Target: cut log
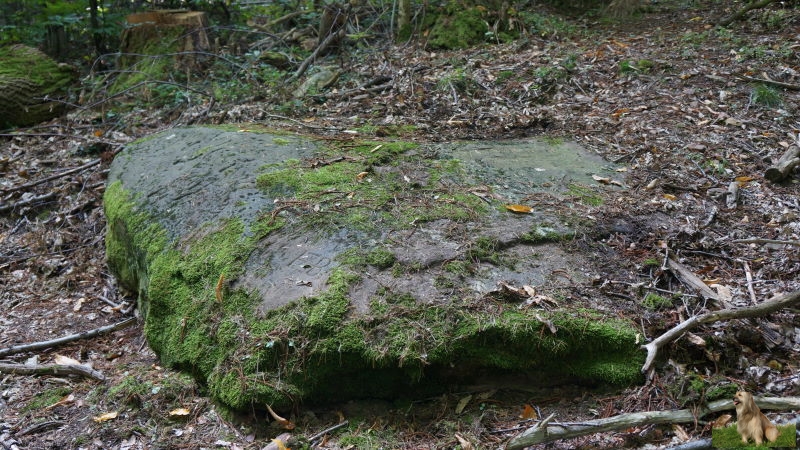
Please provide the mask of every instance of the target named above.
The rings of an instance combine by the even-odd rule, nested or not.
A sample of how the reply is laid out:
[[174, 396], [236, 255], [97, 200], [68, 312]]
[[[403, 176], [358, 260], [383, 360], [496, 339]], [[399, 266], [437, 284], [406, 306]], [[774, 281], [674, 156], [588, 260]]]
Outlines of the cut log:
[[765, 171], [764, 176], [766, 179], [774, 183], [782, 181], [790, 176], [793, 169], [800, 164], [800, 146], [790, 146], [778, 160], [770, 167]]
[[198, 68], [205, 59], [204, 54], [212, 49], [207, 31], [208, 27], [208, 20], [205, 12], [178, 10], [160, 10], [129, 15], [125, 18], [129, 26], [122, 33], [120, 46], [122, 55], [120, 65], [125, 68], [133, 65], [144, 55], [162, 55], [168, 52], [176, 55], [175, 61], [180, 68]]

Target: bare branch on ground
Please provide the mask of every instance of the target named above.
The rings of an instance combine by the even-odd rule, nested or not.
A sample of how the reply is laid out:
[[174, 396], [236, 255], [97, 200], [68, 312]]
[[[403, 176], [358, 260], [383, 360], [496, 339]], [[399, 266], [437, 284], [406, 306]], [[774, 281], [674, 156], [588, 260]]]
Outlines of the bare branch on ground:
[[62, 337], [51, 340], [19, 345], [0, 349], [0, 357], [31, 351], [58, 346], [78, 340], [91, 338], [122, 329], [134, 324], [136, 321], [136, 317], [131, 317], [120, 322], [91, 330]]
[[652, 366], [659, 348], [669, 342], [678, 338], [685, 332], [701, 324], [733, 319], [757, 317], [763, 316], [800, 302], [800, 290], [787, 294], [778, 295], [760, 304], [745, 308], [725, 309], [694, 316], [679, 324], [648, 344], [642, 346], [647, 352], [646, 360], [641, 371], [645, 374]]
[[105, 381], [105, 376], [101, 373], [87, 366], [78, 364], [53, 364], [35, 365], [4, 363], [0, 363], [0, 372], [19, 375], [39, 375], [43, 374], [54, 375], [77, 375], [92, 378], [101, 381]]
[[[695, 420], [711, 413], [734, 409], [733, 401], [725, 399], [712, 402], [697, 408], [661, 411], [650, 411], [622, 414], [611, 417], [580, 422], [564, 423], [552, 422], [542, 426], [546, 420], [526, 430], [513, 438], [506, 446], [506, 450], [518, 450], [532, 445], [597, 433], [653, 424], [694, 422]], [[800, 407], [800, 397], [771, 397], [767, 398], [756, 399], [757, 406], [764, 409], [792, 410]]]

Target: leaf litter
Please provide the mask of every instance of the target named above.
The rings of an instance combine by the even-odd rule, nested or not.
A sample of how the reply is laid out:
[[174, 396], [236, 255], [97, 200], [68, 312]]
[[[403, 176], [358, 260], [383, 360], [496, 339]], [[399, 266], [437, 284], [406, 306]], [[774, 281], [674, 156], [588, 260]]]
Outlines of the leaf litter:
[[[548, 40], [534, 36], [507, 44], [448, 52], [431, 52], [413, 46], [395, 47], [379, 54], [354, 53], [349, 75], [337, 89], [344, 93], [376, 74], [390, 77], [390, 88], [363, 96], [326, 93], [315, 117], [299, 114], [288, 121], [265, 114], [263, 104], [217, 105], [205, 115], [190, 108], [176, 119], [172, 111], [135, 111], [128, 118], [138, 126], [98, 128], [86, 114], [55, 122], [0, 139], [0, 285], [0, 347], [50, 339], [115, 323], [134, 311], [135, 299], [117, 285], [104, 266], [102, 195], [110, 152], [94, 160], [76, 153], [81, 144], [101, 140], [114, 148], [167, 127], [186, 123], [265, 122], [272, 126], [308, 132], [310, 123], [329, 135], [359, 136], [364, 125], [375, 125], [375, 137], [408, 124], [413, 131], [399, 132], [399, 138], [426, 141], [513, 138], [540, 134], [574, 139], [611, 161], [625, 164], [627, 191], [604, 191], [602, 206], [569, 205], [576, 215], [592, 221], [596, 234], [565, 244], [597, 255], [596, 277], [588, 284], [559, 290], [507, 287], [522, 299], [538, 299], [538, 307], [550, 306], [565, 294], [587, 299], [601, 295], [641, 300], [649, 293], [667, 299], [660, 310], [642, 307], [639, 317], [645, 339], [652, 339], [676, 322], [710, 307], [663, 267], [669, 257], [713, 284], [728, 304], [745, 305], [800, 288], [800, 206], [797, 195], [797, 173], [789, 183], [769, 183], [761, 174], [797, 140], [799, 92], [783, 89], [781, 107], [760, 105], [751, 94], [753, 75], [798, 86], [796, 54], [783, 52], [781, 42], [792, 42], [791, 28], [768, 30], [752, 19], [721, 30], [710, 25], [723, 5], [703, 5], [687, 11], [667, 7], [646, 13], [642, 21], [603, 27], [586, 23], [584, 32]], [[221, 429], [229, 448], [264, 448], [292, 424], [294, 436], [307, 436], [345, 420], [337, 409], [302, 407], [301, 415], [288, 420], [272, 412], [276, 431], [247, 425], [253, 417], [242, 417], [242, 430], [222, 417], [195, 384], [160, 366], [144, 342], [140, 326], [110, 334], [60, 347], [58, 355], [93, 367], [109, 376], [105, 383], [77, 378], [1, 375], [0, 382], [0, 431], [30, 448], [51, 448], [56, 442], [75, 447], [78, 438], [96, 447], [147, 448], [152, 442], [185, 447], [215, 446]], [[697, 331], [677, 344], [657, 383], [606, 394], [578, 386], [531, 387], [524, 379], [506, 379], [489, 398], [478, 397], [486, 389], [452, 393], [402, 408], [380, 402], [375, 409], [359, 403], [359, 411], [371, 411], [363, 423], [332, 431], [323, 448], [337, 448], [336, 433], [385, 433], [388, 447], [443, 448], [451, 445], [497, 447], [522, 429], [519, 410], [526, 420], [556, 412], [558, 420], [582, 420], [635, 411], [671, 408], [682, 399], [665, 388], [690, 373], [721, 374], [733, 381], [778, 395], [798, 395], [800, 321], [793, 312], [781, 312], [752, 323], [738, 322], [735, 334], [722, 324]], [[661, 447], [709, 434], [701, 428], [666, 427], [638, 435], [635, 441]], [[553, 444], [548, 448], [615, 447], [635, 440], [624, 433], [606, 433]], [[455, 65], [472, 80], [467, 91], [437, 88], [437, 82], [454, 73]], [[158, 422], [176, 412], [192, 411], [185, 423]], [[224, 301], [224, 275], [214, 288], [217, 301]], [[38, 394], [58, 393], [46, 404], [35, 403]], [[268, 411], [251, 412], [263, 423]], [[521, 74], [501, 81], [500, 73]], [[68, 395], [53, 387], [68, 384]], [[615, 184], [613, 179], [598, 179], [598, 184]], [[34, 421], [52, 425], [30, 428]]]

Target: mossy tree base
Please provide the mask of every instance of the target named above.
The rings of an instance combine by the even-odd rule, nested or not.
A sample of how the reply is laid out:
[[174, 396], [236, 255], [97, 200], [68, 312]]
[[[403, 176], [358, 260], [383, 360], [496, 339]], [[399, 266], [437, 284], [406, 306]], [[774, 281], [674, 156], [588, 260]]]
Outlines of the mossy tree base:
[[[503, 279], [529, 280], [543, 264], [530, 250], [538, 248], [551, 255], [558, 252], [556, 241], [571, 236], [541, 222], [557, 219], [531, 215], [518, 217], [469, 193], [457, 160], [438, 159], [405, 143], [356, 143], [340, 148], [308, 150], [315, 144], [292, 137], [196, 128], [129, 146], [114, 162], [104, 202], [109, 225], [107, 240], [109, 265], [124, 284], [139, 292], [148, 342], [167, 365], [185, 369], [204, 382], [215, 397], [233, 408], [362, 397], [392, 397], [412, 390], [424, 395], [444, 389], [445, 384], [492, 372], [534, 372], [544, 380], [558, 379], [584, 383], [625, 385], [639, 381], [642, 359], [633, 324], [580, 307], [568, 306], [550, 311], [527, 306], [484, 287]], [[198, 216], [196, 202], [216, 203], [218, 198], [241, 198], [228, 215], [211, 206]], [[248, 155], [273, 155], [293, 147], [301, 158], [255, 163]], [[232, 149], [252, 166], [262, 166], [258, 178], [222, 157]], [[217, 195], [214, 186], [238, 186], [249, 192], [256, 183], [261, 194], [247, 197], [231, 192]], [[170, 193], [173, 178], [193, 187], [192, 192]], [[153, 167], [182, 167], [179, 172], [153, 173]], [[166, 158], [163, 163], [146, 163], [150, 154]], [[259, 203], [261, 214], [252, 214], [251, 200]]]

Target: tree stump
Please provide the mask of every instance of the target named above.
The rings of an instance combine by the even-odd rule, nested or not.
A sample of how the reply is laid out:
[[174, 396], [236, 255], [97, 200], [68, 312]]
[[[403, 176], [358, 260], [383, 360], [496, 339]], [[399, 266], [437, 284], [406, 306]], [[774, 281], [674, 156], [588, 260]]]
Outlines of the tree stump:
[[121, 39], [121, 50], [122, 56], [120, 63], [122, 67], [131, 67], [144, 55], [156, 55], [168, 52], [177, 54], [175, 58], [176, 66], [182, 69], [199, 69], [206, 57], [202, 54], [212, 49], [207, 31], [208, 27], [208, 20], [205, 12], [178, 10], [159, 10], [150, 12], [131, 14], [126, 19], [129, 26], [123, 32]]

